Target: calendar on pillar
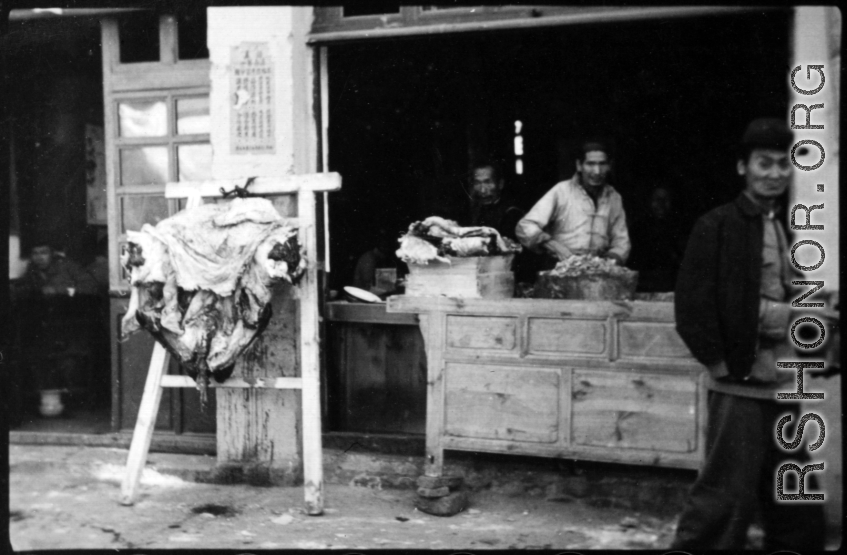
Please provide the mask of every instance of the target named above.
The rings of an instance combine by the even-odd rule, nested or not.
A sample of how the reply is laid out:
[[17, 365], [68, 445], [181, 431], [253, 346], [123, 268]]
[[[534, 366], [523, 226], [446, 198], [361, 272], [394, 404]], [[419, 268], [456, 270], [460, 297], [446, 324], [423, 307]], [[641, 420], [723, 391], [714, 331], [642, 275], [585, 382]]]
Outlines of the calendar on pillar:
[[231, 70], [230, 74], [231, 108], [230, 120], [231, 130], [231, 154], [275, 154], [274, 109], [274, 68], [268, 43], [245, 42], [231, 47]]

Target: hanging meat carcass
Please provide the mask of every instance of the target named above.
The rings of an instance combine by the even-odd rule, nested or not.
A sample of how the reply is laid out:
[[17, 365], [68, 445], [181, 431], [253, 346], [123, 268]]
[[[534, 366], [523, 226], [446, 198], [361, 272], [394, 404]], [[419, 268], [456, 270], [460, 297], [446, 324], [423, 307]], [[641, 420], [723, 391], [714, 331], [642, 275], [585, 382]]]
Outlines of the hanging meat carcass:
[[128, 310], [121, 324], [123, 337], [143, 327], [174, 355], [197, 383], [203, 400], [210, 375], [220, 383], [231, 375], [236, 359], [265, 328], [271, 316], [270, 303], [273, 285], [281, 279], [296, 284], [306, 268], [306, 261], [297, 240], [297, 231], [284, 223], [269, 200], [258, 198], [237, 198], [225, 203], [204, 205], [181, 212], [152, 226], [146, 223], [139, 232], [127, 231], [128, 249], [120, 261], [130, 276], [131, 296]]

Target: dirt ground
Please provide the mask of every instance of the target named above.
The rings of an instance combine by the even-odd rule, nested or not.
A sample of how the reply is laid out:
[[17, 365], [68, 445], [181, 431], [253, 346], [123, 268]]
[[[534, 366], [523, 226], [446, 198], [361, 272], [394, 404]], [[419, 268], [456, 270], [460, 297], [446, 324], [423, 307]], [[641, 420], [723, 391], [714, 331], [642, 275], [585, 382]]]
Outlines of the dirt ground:
[[194, 483], [147, 467], [143, 475], [140, 499], [132, 508], [118, 504], [125, 451], [113, 449], [88, 450], [89, 456], [80, 460], [78, 448], [10, 446], [10, 536], [14, 550], [91, 549], [342, 549], [462, 549], [476, 551], [491, 549], [664, 549], [669, 545], [674, 529], [674, 519], [614, 508], [593, 507], [581, 500], [555, 501], [525, 494], [511, 495], [493, 491], [471, 492], [469, 509], [453, 517], [435, 517], [414, 509], [415, 491], [328, 484], [325, 489], [325, 515], [309, 516], [302, 512], [303, 490], [299, 487], [263, 487]]

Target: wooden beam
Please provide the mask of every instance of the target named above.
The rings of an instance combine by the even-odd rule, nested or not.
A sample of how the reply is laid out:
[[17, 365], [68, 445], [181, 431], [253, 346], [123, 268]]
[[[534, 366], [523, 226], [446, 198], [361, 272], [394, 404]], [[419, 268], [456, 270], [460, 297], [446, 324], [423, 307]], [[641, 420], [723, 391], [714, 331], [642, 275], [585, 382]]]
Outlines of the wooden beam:
[[[249, 184], [248, 193], [255, 195], [293, 194], [301, 191], [305, 193], [312, 192], [341, 190], [341, 175], [332, 171], [331, 173], [305, 174], [282, 177], [257, 177]], [[198, 182], [173, 182], [166, 185], [165, 198], [186, 198], [196, 195], [212, 198], [222, 196], [220, 190], [231, 191], [235, 186], [242, 187], [246, 184], [246, 179], [228, 179], [224, 180], [210, 180]]]
[[[311, 515], [321, 515], [323, 511], [323, 483], [320, 390], [320, 360], [317, 267], [311, 264], [303, 278], [300, 287], [300, 347], [302, 387], [302, 414], [303, 464], [306, 512]], [[298, 216], [301, 222], [300, 233], [300, 242], [308, 252], [315, 253], [317, 246], [315, 212], [315, 194], [304, 189], [298, 196]], [[340, 187], [340, 176], [336, 174], [318, 174], [314, 177], [330, 176], [335, 175]]]
[[[329, 86], [328, 63], [328, 53], [326, 47], [319, 48], [320, 111], [321, 133], [321, 172], [329, 172], [329, 146], [328, 142], [329, 116]], [[327, 192], [323, 193], [324, 255], [325, 272], [330, 274], [330, 251], [329, 228], [329, 210]]]
[[[254, 381], [245, 381], [244, 379], [235, 377], [228, 379], [221, 383], [211, 381], [207, 386], [213, 388], [272, 389], [302, 389], [302, 378], [292, 377], [258, 378]], [[167, 375], [162, 377], [161, 383], [161, 387], [182, 388], [192, 388], [196, 387], [196, 381], [189, 376], [181, 375]]]
[[443, 20], [427, 23], [409, 24], [403, 21], [394, 21], [382, 27], [378, 27], [342, 30], [341, 26], [325, 27], [332, 29], [310, 34], [307, 43], [313, 46], [366, 39], [371, 40], [404, 37], [422, 37], [458, 33], [531, 29], [584, 24], [594, 24], [638, 21], [642, 20], [716, 16], [748, 13], [754, 10], [761, 12], [780, 8], [757, 6], [694, 6], [690, 7], [682, 6], [613, 7], [599, 6], [584, 8], [559, 8], [568, 12], [563, 12], [548, 8], [540, 9], [542, 16], [534, 17], [504, 18], [481, 20], [474, 20], [470, 17], [450, 22]]
[[132, 505], [137, 495], [137, 491], [142, 472], [145, 465], [162, 395], [161, 380], [165, 373], [169, 363], [170, 355], [164, 347], [157, 342], [153, 350], [132, 441], [127, 460], [127, 469], [122, 486], [120, 503], [124, 505]]
[[158, 62], [142, 62], [130, 64], [119, 64], [115, 66], [111, 76], [111, 88], [114, 93], [137, 91], [167, 91], [179, 88], [195, 88], [200, 83], [208, 82], [210, 67], [208, 60], [186, 60], [168, 66]]

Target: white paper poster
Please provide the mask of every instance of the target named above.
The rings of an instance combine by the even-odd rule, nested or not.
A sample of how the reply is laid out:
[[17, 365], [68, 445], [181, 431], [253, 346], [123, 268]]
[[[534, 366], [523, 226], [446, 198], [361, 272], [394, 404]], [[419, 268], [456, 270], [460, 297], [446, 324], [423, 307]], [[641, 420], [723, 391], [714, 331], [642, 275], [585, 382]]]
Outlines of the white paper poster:
[[274, 111], [274, 72], [268, 44], [247, 42], [232, 47], [230, 84], [231, 98], [230, 124], [231, 128], [231, 154], [243, 154], [248, 153], [275, 154]]

